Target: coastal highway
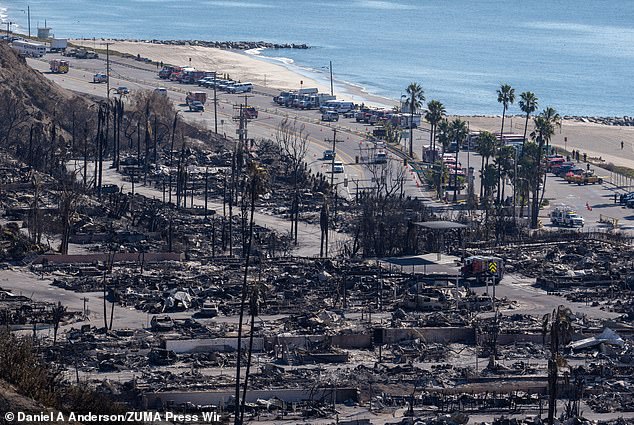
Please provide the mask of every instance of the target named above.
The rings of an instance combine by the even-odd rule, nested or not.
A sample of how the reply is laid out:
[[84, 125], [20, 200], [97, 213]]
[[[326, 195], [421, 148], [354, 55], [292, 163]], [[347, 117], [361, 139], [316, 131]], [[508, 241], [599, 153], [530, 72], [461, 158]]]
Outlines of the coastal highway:
[[[71, 71], [67, 74], [49, 74], [48, 63], [52, 55], [47, 55], [46, 60], [28, 59], [28, 64], [65, 89], [77, 92], [106, 97], [106, 84], [93, 84], [92, 77], [95, 72], [102, 72], [104, 64], [101, 60], [71, 60]], [[362, 190], [365, 185], [370, 184], [370, 176], [366, 167], [355, 163], [354, 157], [358, 152], [359, 142], [363, 142], [362, 137], [350, 131], [340, 131], [337, 135], [337, 146], [338, 158], [345, 163], [346, 171], [342, 174], [335, 174], [334, 179], [341, 196], [350, 199], [354, 198], [354, 190]], [[183, 110], [185, 92], [198, 87], [184, 86], [162, 81], [155, 77], [157, 72], [113, 63], [111, 73], [111, 88], [126, 86], [132, 91], [147, 89], [151, 90], [160, 85], [168, 88], [168, 96], [174, 102], [177, 109]], [[275, 131], [280, 122], [289, 115], [287, 110], [277, 111], [271, 107], [272, 102], [268, 95], [256, 94], [246, 100], [260, 110], [259, 117], [249, 123], [249, 138], [274, 138]], [[314, 172], [320, 171], [330, 177], [328, 165], [319, 159], [323, 156], [323, 150], [331, 149], [332, 145], [324, 139], [332, 139], [332, 128], [305, 117], [297, 119], [300, 124], [304, 124], [309, 135], [309, 149], [306, 160]], [[298, 246], [292, 251], [296, 256], [315, 256], [319, 254], [320, 226], [299, 222]], [[219, 93], [218, 114], [219, 123], [218, 128], [220, 133], [225, 133], [229, 136], [235, 134], [236, 124], [232, 119], [234, 115], [234, 105], [245, 97]], [[258, 224], [286, 234], [289, 228], [289, 221], [283, 218], [262, 213], [256, 213], [256, 220]], [[184, 112], [179, 116], [188, 120], [198, 122], [213, 130], [213, 107], [209, 108], [203, 113]], [[409, 173], [405, 173], [407, 179], [404, 184], [404, 192], [411, 196], [423, 196], [413, 177]], [[124, 181], [120, 174], [107, 169], [104, 176], [104, 183], [111, 183], [126, 187], [130, 184]], [[331, 231], [329, 242], [329, 253], [349, 237], [336, 231]], [[150, 187], [137, 186], [136, 191], [148, 197], [160, 199], [162, 195], [160, 190]], [[402, 161], [393, 159], [394, 167], [402, 167]], [[210, 202], [211, 208], [221, 208], [221, 203]], [[344, 174], [349, 180], [348, 188], [343, 186]], [[202, 199], [195, 199], [195, 204], [202, 205]]]
[[[273, 90], [259, 87], [246, 98], [247, 103], [258, 108], [259, 117], [248, 124], [248, 137], [257, 139], [262, 138], [274, 139], [276, 130], [283, 119], [287, 117], [297, 120], [298, 125], [303, 125], [309, 137], [309, 144], [306, 161], [314, 172], [321, 172], [329, 176], [330, 165], [319, 160], [323, 155], [323, 150], [332, 149], [333, 128], [337, 129], [337, 158], [345, 164], [345, 173], [335, 175], [334, 180], [338, 185], [341, 195], [350, 198], [354, 197], [354, 191], [371, 185], [371, 176], [365, 166], [355, 163], [355, 157], [371, 148], [373, 144], [367, 141], [366, 135], [368, 128], [361, 125], [355, 127], [338, 123], [323, 123], [319, 121], [319, 114], [315, 111], [297, 111], [276, 107], [272, 101]], [[126, 86], [133, 92], [137, 90], [146, 89], [152, 90], [158, 86], [167, 88], [169, 98], [175, 103], [175, 107], [185, 111], [181, 116], [191, 121], [197, 122], [210, 129], [214, 129], [213, 98], [212, 90], [190, 85], [185, 85], [159, 79], [155, 66], [133, 60], [118, 58], [111, 60], [111, 88]], [[97, 72], [104, 72], [106, 62], [102, 59], [92, 60], [84, 60], [68, 58], [71, 68], [69, 73], [60, 75], [48, 73], [48, 60], [57, 56], [49, 54], [42, 60], [29, 59], [29, 64], [62, 87], [78, 92], [106, 96], [106, 84], [92, 84], [92, 75]], [[245, 102], [245, 95], [233, 95], [218, 91], [218, 131], [230, 137], [235, 137], [237, 124], [233, 119], [237, 114], [235, 106]], [[192, 90], [208, 91], [208, 99], [204, 113], [191, 113], [186, 111], [185, 100], [186, 92]], [[404, 173], [409, 177], [404, 183], [404, 194], [414, 197], [420, 197], [424, 195], [410, 173]], [[402, 167], [402, 161], [392, 157], [394, 163], [391, 168]], [[344, 176], [357, 183], [343, 187]]]
[[[327, 140], [333, 137], [333, 128], [337, 128], [337, 146], [338, 158], [344, 162], [349, 181], [359, 180], [359, 190], [370, 183], [370, 176], [366, 167], [355, 163], [355, 158], [372, 146], [367, 137], [373, 127], [342, 118], [338, 123], [325, 123], [320, 121], [319, 111], [305, 111], [280, 107], [273, 103], [272, 97], [280, 91], [265, 87], [257, 87], [245, 100], [259, 110], [259, 118], [248, 123], [249, 138], [274, 138], [276, 129], [283, 118], [289, 117], [304, 125], [309, 135], [309, 148], [306, 161], [314, 172], [328, 173], [330, 165], [319, 160], [324, 150], [333, 148]], [[585, 217], [587, 228], [606, 227], [599, 222], [600, 215], [617, 218], [622, 228], [629, 230], [634, 229], [634, 213], [613, 203], [614, 193], [624, 192], [626, 188], [618, 189], [610, 183], [593, 186], [582, 186], [570, 185], [558, 178], [550, 176], [547, 180], [546, 196], [551, 206], [542, 210], [540, 216], [543, 223], [549, 227], [548, 214], [552, 206], [563, 204], [571, 206]], [[131, 59], [115, 57], [111, 60], [111, 87], [126, 86], [132, 91], [143, 89], [153, 89], [160, 86], [168, 88], [168, 95], [174, 102], [177, 109], [184, 109], [185, 92], [192, 90], [208, 91], [208, 101], [205, 113], [184, 113], [179, 116], [199, 122], [208, 128], [214, 128], [212, 90], [158, 79], [156, 66]], [[30, 65], [65, 88], [79, 92], [106, 96], [106, 84], [92, 84], [92, 74], [105, 71], [105, 59], [85, 60], [70, 58], [71, 70], [67, 75], [48, 74], [48, 63], [43, 60], [28, 60]], [[232, 119], [235, 114], [234, 106], [245, 101], [244, 95], [233, 95], [218, 91], [218, 131], [231, 137], [235, 135], [236, 124]], [[431, 195], [423, 191], [408, 171], [403, 191], [411, 197], [422, 197], [432, 203]], [[463, 165], [470, 163], [476, 170], [476, 191], [479, 187], [479, 166], [481, 158], [477, 153], [461, 152], [460, 159]], [[424, 123], [422, 127], [414, 131], [414, 152], [421, 152], [422, 146], [428, 144], [429, 130]], [[338, 187], [342, 196], [353, 197], [357, 184], [349, 184], [346, 189], [340, 183]], [[402, 166], [402, 161], [392, 158], [394, 168]], [[336, 173], [334, 182], [341, 183], [344, 176]], [[596, 172], [607, 177], [611, 174], [603, 169]], [[507, 185], [506, 194], [512, 194], [512, 187]], [[593, 210], [586, 209], [586, 203], [591, 206]], [[47, 55], [47, 61], [56, 55]]]

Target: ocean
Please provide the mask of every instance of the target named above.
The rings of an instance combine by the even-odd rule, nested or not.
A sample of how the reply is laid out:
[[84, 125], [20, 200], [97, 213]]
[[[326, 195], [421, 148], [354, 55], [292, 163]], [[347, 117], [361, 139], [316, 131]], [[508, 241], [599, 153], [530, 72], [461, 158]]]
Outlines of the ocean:
[[[410, 82], [418, 82], [424, 89], [427, 100], [439, 99], [450, 114], [502, 114], [495, 92], [501, 83], [511, 83], [517, 95], [528, 90], [538, 95], [540, 107], [553, 106], [563, 115], [621, 116], [633, 114], [634, 87], [630, 76], [634, 67], [634, 2], [551, 0], [444, 0], [349, 0], [345, 1], [309, 0], [201, 0], [188, 2], [160, 0], [67, 0], [56, 2], [48, 0], [0, 0], [0, 16], [5, 15], [24, 32], [27, 26], [26, 9], [30, 5], [32, 29], [47, 23], [58, 37], [108, 37], [142, 39], [260, 40], [279, 43], [307, 43], [312, 49], [264, 50], [261, 54], [312, 77], [328, 81], [328, 63], [332, 61], [335, 80], [356, 85], [375, 95], [399, 99]], [[510, 113], [521, 113], [517, 105], [511, 105]]]

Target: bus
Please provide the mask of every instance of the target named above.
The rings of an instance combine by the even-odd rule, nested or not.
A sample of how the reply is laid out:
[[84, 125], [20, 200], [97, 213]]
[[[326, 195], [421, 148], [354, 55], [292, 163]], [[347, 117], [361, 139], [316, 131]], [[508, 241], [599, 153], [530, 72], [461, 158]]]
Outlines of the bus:
[[42, 44], [36, 43], [28, 42], [24, 40], [20, 40], [12, 42], [12, 47], [20, 54], [24, 56], [37, 57], [43, 57], [46, 53], [46, 46]]

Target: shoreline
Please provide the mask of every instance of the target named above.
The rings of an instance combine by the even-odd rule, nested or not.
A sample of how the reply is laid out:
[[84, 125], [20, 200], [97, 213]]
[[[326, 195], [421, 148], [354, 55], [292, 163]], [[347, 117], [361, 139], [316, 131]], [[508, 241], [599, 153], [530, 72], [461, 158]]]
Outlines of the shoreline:
[[[216, 70], [222, 73], [227, 73], [236, 80], [251, 81], [269, 94], [275, 95], [274, 90], [298, 89], [302, 87], [316, 87], [321, 92], [330, 93], [330, 81], [328, 72], [315, 72], [297, 65], [293, 62], [283, 62], [254, 52], [230, 50], [197, 46], [178, 46], [127, 41], [129, 42], [115, 42], [110, 48], [123, 54], [127, 54], [178, 65], [190, 64], [199, 69]], [[561, 128], [557, 130], [551, 141], [552, 145], [564, 148], [569, 151], [575, 149], [597, 158], [601, 157], [614, 164], [634, 169], [634, 118], [626, 117], [589, 117], [564, 115]], [[367, 93], [363, 88], [340, 81], [333, 78], [335, 92], [341, 100], [350, 100], [372, 106], [387, 108], [397, 105], [399, 101], [387, 99]], [[452, 114], [446, 118], [459, 117], [469, 122], [472, 130], [485, 130], [498, 132], [501, 124], [501, 114]], [[504, 131], [522, 134], [524, 129], [524, 115], [508, 115]], [[69, 40], [79, 45], [83, 44], [88, 48], [102, 48], [92, 40]], [[621, 140], [625, 145], [625, 149], [620, 149]], [[532, 126], [532, 118], [529, 122], [529, 133]], [[626, 123], [629, 125], [615, 125], [620, 122]], [[427, 123], [422, 126], [427, 129]]]
[[[83, 38], [81, 39], [70, 39], [69, 42], [91, 48], [97, 43], [106, 41], [113, 42], [111, 49], [124, 54], [140, 55], [151, 60], [178, 65], [189, 63], [196, 68], [205, 69], [221, 68], [220, 72], [230, 74], [234, 71], [242, 82], [248, 80], [267, 89], [291, 90], [303, 87], [316, 87], [321, 92], [330, 93], [330, 79], [327, 72], [323, 72], [296, 64], [292, 59], [268, 56], [260, 53], [266, 50], [285, 50], [263, 46], [244, 49], [231, 49], [205, 46], [198, 44], [170, 44], [170, 40], [149, 40], [93, 39]], [[343, 100], [348, 100], [374, 107], [390, 109], [399, 105], [399, 101], [371, 93], [368, 89], [356, 83], [340, 80], [333, 77], [334, 92]], [[562, 121], [582, 125], [595, 125], [603, 127], [634, 127], [634, 116], [625, 116], [562, 115]], [[447, 117], [502, 118], [500, 114], [466, 114], [454, 113]], [[513, 114], [506, 117], [522, 118], [523, 114]], [[206, 59], [200, 56], [204, 53], [210, 54]], [[166, 52], [166, 50], [176, 50], [176, 52]], [[224, 65], [229, 69], [221, 69]], [[189, 56], [193, 60], [188, 62]], [[190, 52], [192, 56], [185, 55]], [[256, 44], [263, 42], [252, 42]]]
[[[187, 64], [202, 70], [216, 70], [222, 74], [227, 74], [238, 81], [248, 81], [268, 89], [295, 90], [301, 87], [316, 87], [321, 92], [330, 93], [330, 78], [313, 70], [299, 66], [293, 62], [285, 63], [275, 58], [259, 54], [262, 48], [241, 50], [191, 45], [176, 45], [155, 43], [144, 41], [118, 41], [114, 39], [70, 39], [68, 43], [92, 49], [101, 49], [100, 42], [113, 42], [109, 50], [129, 55], [140, 56], [154, 61], [180, 66]], [[369, 93], [363, 87], [333, 78], [334, 91], [338, 98], [377, 107], [390, 108], [398, 104], [396, 100], [389, 99]]]

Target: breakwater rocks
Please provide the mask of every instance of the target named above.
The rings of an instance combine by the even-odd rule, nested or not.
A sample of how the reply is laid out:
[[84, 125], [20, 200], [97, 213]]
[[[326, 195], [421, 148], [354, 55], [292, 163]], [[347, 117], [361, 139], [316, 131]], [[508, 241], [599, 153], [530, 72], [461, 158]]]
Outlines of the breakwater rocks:
[[564, 119], [578, 121], [588, 123], [593, 123], [605, 125], [616, 126], [634, 126], [634, 117], [627, 116], [617, 117], [602, 117], [580, 116], [565, 116]]
[[[272, 49], [308, 49], [311, 47], [306, 44], [286, 43], [283, 44], [260, 41], [215, 41], [193, 40], [157, 40], [121, 39], [110, 39], [113, 41], [120, 41], [137, 42], [153, 44], [170, 45], [184, 45], [209, 47], [232, 50], [246, 50], [267, 48]], [[93, 39], [85, 39], [89, 41]]]

